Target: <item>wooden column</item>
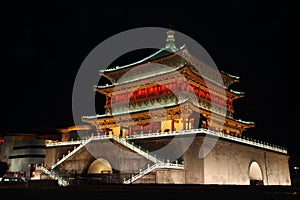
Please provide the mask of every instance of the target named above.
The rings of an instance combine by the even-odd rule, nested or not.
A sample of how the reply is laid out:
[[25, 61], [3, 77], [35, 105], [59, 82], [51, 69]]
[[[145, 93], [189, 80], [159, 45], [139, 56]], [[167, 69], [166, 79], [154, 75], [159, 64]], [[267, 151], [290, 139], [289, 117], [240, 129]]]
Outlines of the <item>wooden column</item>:
[[174, 119], [171, 119], [171, 130], [173, 133], [174, 129]]
[[186, 130], [186, 118], [182, 118], [183, 128], [183, 130]]
[[194, 118], [191, 118], [190, 121], [190, 129], [194, 129], [195, 128], [194, 125]]
[[129, 126], [128, 131], [128, 135], [131, 136], [132, 134], [132, 128], [133, 127]]

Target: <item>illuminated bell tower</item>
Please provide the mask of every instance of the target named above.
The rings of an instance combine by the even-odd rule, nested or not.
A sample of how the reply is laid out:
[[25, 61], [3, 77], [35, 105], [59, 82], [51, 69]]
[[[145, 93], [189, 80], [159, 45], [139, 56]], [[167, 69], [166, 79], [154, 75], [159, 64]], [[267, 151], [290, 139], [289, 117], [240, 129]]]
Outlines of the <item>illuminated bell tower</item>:
[[[192, 65], [196, 64], [202, 66], [203, 62], [195, 58], [184, 45], [178, 49], [175, 44], [175, 32], [170, 29], [167, 33], [166, 43], [165, 47], [144, 59], [128, 65], [105, 69], [99, 71], [100, 75], [106, 77], [112, 84], [101, 85], [94, 87], [95, 91], [105, 95], [105, 114], [94, 116], [83, 116], [82, 120], [96, 126], [100, 132], [107, 134], [112, 134], [123, 137], [134, 134], [163, 132], [202, 128], [209, 128], [215, 130], [222, 131], [226, 134], [241, 136], [243, 131], [248, 128], [254, 127], [254, 123], [235, 119], [233, 116], [234, 110], [232, 105], [234, 100], [244, 96], [243, 92], [239, 92], [229, 89], [230, 85], [239, 81], [239, 77], [223, 72], [221, 72], [221, 78], [225, 88], [218, 85], [218, 83], [212, 82], [210, 77], [219, 72], [211, 68], [206, 68], [199, 74]], [[184, 59], [183, 55], [187, 55], [193, 59], [193, 64]], [[212, 113], [214, 113], [214, 121], [218, 123], [212, 124]], [[225, 90], [225, 96], [220, 93]], [[190, 97], [192, 92], [195, 97]], [[223, 117], [226, 113], [225, 122]], [[168, 67], [163, 69], [162, 65]], [[217, 106], [212, 107], [212, 103]]]

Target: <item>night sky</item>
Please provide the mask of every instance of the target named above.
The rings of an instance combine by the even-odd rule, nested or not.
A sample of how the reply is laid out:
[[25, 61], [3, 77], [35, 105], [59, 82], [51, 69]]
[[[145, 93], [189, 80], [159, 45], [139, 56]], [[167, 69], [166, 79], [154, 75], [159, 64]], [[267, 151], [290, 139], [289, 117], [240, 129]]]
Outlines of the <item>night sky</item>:
[[294, 56], [288, 52], [293, 45], [292, 37], [291, 6], [283, 4], [269, 4], [261, 5], [254, 1], [244, 3], [237, 1], [227, 1], [220, 4], [202, 5], [185, 5], [172, 8], [157, 6], [149, 8], [145, 6], [128, 8], [124, 6], [120, 8], [114, 7], [109, 8], [98, 5], [61, 2], [37, 5], [26, 4], [22, 5], [17, 4], [6, 8], [4, 22], [1, 26], [4, 34], [2, 47], [5, 51], [1, 69], [1, 133], [12, 133], [30, 131], [40, 132], [57, 128], [66, 128], [73, 124], [72, 107], [72, 94], [73, 84], [78, 70], [82, 62], [92, 49], [104, 40], [116, 34], [133, 28], [146, 27], [156, 27], [171, 28], [187, 35], [197, 41], [209, 54], [220, 70], [236, 75], [241, 77], [240, 82], [233, 85], [233, 89], [245, 92], [245, 97], [235, 101], [234, 106], [235, 110], [234, 117], [248, 121], [256, 122], [256, 127], [245, 132], [245, 135], [286, 147], [291, 155], [298, 154], [298, 142], [295, 136], [299, 133], [298, 124], [299, 103], [297, 101], [297, 84], [295, 63], [289, 64]]

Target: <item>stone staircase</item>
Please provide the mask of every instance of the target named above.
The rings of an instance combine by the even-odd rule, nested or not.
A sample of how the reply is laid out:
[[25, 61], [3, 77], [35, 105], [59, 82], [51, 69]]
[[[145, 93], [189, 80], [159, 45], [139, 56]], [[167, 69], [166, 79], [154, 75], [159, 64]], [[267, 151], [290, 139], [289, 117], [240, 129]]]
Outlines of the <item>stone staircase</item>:
[[46, 168], [43, 166], [36, 166], [36, 169], [34, 170], [39, 170], [48, 175], [51, 179], [58, 180], [58, 184], [61, 186], [68, 186], [69, 184], [69, 176], [65, 175], [63, 175], [57, 172], [58, 171], [51, 170], [51, 171]]
[[124, 184], [128, 184], [132, 183], [137, 180], [141, 178], [147, 174], [157, 169], [163, 168], [176, 169], [184, 169], [184, 166], [181, 164], [168, 163], [164, 163], [160, 162], [161, 163], [155, 163], [154, 165], [150, 166], [149, 165], [146, 169], [142, 170], [138, 173], [134, 175], [134, 173], [131, 178], [128, 179], [123, 182]]

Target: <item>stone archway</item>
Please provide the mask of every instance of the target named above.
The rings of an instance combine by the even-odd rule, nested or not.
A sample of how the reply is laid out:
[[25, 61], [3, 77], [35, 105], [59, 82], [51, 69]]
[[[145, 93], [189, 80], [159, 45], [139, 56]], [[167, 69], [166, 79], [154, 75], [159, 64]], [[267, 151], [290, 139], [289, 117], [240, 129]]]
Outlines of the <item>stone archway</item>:
[[263, 185], [263, 176], [261, 168], [257, 162], [256, 161], [252, 161], [249, 167], [249, 173], [250, 185]]
[[112, 174], [112, 168], [109, 162], [106, 160], [102, 158], [100, 158], [96, 160], [91, 163], [88, 169], [88, 174]]

